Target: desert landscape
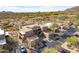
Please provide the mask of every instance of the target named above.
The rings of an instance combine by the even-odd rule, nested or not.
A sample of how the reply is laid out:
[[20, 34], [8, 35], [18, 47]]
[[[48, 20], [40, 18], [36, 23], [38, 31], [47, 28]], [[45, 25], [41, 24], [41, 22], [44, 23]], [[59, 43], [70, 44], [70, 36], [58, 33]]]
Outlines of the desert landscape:
[[68, 8], [62, 11], [58, 10], [58, 11], [40, 12], [41, 11], [35, 12], [19, 12], [5, 11], [1, 11], [0, 14], [0, 53], [79, 53], [79, 6], [74, 6], [70, 8]]

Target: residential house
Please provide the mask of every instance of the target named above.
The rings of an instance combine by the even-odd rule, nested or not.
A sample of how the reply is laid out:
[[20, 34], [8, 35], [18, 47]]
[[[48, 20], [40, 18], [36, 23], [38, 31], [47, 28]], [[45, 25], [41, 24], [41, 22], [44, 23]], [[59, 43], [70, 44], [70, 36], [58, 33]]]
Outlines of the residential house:
[[43, 32], [44, 31], [42, 31], [40, 26], [35, 26], [31, 29], [33, 29], [33, 32], [36, 33], [34, 34], [38, 36], [40, 40], [46, 38]]
[[[28, 26], [24, 27], [21, 29], [20, 30], [20, 35], [19, 36], [21, 40], [22, 38], [23, 43], [27, 43], [27, 46], [30, 47], [35, 47], [35, 49], [37, 45], [39, 45], [39, 41], [40, 42], [44, 41], [42, 39], [46, 38], [45, 37], [40, 27], [41, 26], [37, 26], [31, 27], [29, 26], [27, 27]], [[39, 46], [38, 46], [38, 47], [39, 47]]]

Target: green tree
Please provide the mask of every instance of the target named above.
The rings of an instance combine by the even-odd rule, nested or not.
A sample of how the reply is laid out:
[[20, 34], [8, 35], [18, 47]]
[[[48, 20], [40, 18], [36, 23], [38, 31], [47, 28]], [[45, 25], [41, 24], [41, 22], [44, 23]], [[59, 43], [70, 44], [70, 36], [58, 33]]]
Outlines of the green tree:
[[10, 37], [6, 37], [6, 40], [9, 45], [15, 45], [15, 46], [19, 43], [15, 41]]
[[52, 23], [49, 27], [49, 29], [53, 30], [57, 27], [59, 26], [55, 23]]
[[69, 37], [67, 38], [67, 42], [71, 45], [73, 45], [77, 43], [78, 41], [78, 39], [77, 38], [73, 36], [74, 37]]
[[0, 49], [3, 49], [3, 45], [0, 45]]
[[57, 53], [58, 52], [56, 48], [47, 48], [49, 47], [43, 49], [43, 53]]

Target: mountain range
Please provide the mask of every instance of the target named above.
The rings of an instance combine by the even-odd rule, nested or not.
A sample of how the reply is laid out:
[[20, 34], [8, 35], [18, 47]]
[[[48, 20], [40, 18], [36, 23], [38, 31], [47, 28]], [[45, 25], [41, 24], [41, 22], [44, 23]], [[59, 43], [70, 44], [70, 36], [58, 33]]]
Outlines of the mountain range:
[[79, 12], [79, 6], [74, 6], [76, 7], [69, 8], [64, 11], [67, 11], [78, 12]]

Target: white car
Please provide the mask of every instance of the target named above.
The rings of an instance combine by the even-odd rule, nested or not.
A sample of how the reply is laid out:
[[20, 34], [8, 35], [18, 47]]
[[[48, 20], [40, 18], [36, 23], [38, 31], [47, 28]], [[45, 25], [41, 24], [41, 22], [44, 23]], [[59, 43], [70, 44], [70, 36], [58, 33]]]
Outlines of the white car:
[[26, 48], [22, 45], [20, 47], [20, 51], [23, 53], [27, 53], [27, 52]]

